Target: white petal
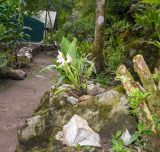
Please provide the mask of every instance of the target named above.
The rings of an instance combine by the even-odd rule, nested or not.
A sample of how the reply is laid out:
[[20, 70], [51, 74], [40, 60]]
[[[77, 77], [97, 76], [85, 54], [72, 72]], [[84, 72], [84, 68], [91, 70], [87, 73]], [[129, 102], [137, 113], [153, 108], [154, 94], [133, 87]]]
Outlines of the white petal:
[[72, 60], [71, 56], [68, 54], [67, 55], [67, 63], [70, 63]]

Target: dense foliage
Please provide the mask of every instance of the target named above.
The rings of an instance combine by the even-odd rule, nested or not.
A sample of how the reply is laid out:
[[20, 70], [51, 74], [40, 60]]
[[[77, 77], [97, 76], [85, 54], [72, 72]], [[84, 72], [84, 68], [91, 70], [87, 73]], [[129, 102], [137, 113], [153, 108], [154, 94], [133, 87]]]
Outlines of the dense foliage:
[[24, 29], [23, 24], [23, 2], [19, 1], [10, 0], [0, 1], [0, 77], [6, 73], [9, 63], [12, 59], [12, 56], [10, 59], [10, 54], [12, 54], [12, 50], [13, 50], [16, 43], [17, 42], [23, 40], [24, 36], [23, 29]]
[[8, 1], [1, 2], [0, 5], [0, 38], [0, 42], [9, 43], [10, 43], [14, 42], [23, 38], [23, 22], [22, 13], [23, 3], [17, 1], [7, 0]]

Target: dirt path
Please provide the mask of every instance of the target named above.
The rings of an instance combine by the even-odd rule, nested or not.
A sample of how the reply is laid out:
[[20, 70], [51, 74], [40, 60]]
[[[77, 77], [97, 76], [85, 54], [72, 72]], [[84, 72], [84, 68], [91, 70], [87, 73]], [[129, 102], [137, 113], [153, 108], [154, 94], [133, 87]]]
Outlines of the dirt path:
[[43, 55], [38, 55], [34, 60], [32, 68], [27, 73], [28, 77], [24, 80], [20, 81], [8, 80], [5, 81], [7, 82], [2, 82], [6, 85], [4, 87], [0, 89], [0, 152], [14, 152], [17, 141], [16, 137], [17, 133], [17, 129], [23, 124], [26, 118], [30, 117], [34, 110], [40, 102], [40, 98], [43, 96], [44, 92], [48, 90], [51, 86], [51, 82], [49, 78], [52, 74], [43, 74], [43, 75], [48, 78], [41, 78], [36, 75], [39, 75], [38, 69], [39, 69], [41, 65], [46, 65], [50, 63], [51, 59]]

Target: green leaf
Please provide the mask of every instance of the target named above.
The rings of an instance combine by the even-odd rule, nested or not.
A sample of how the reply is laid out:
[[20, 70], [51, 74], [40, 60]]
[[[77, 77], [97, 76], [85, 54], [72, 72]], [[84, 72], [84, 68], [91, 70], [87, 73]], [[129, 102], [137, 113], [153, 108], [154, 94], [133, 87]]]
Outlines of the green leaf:
[[122, 132], [121, 131], [117, 131], [116, 136], [116, 138], [119, 138], [121, 136]]
[[144, 129], [143, 134], [148, 135], [152, 135], [152, 131], [150, 130], [145, 130]]
[[133, 143], [138, 140], [138, 138], [142, 135], [138, 132], [139, 131], [135, 132], [132, 136], [130, 140], [130, 143]]
[[69, 40], [64, 37], [63, 37], [60, 45], [62, 53], [66, 56], [67, 54], [68, 49], [69, 51], [69, 45], [71, 44]]
[[58, 80], [56, 84], [56, 86], [59, 86], [61, 83], [62, 85], [62, 83], [66, 77], [65, 76], [61, 76]]
[[139, 132], [143, 132], [145, 128], [145, 125], [142, 123], [138, 123], [137, 127]]

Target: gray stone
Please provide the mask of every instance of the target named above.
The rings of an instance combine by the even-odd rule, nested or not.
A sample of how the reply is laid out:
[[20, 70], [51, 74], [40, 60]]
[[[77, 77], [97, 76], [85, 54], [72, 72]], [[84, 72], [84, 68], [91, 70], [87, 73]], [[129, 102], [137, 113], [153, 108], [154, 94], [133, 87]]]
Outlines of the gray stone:
[[54, 91], [56, 88], [57, 87], [53, 85], [52, 87], [51, 85], [50, 91]]
[[65, 93], [60, 94], [62, 95], [60, 96], [63, 101], [67, 102], [67, 98], [69, 98], [69, 95], [68, 94], [64, 92]]
[[67, 100], [66, 101], [71, 104], [74, 105], [75, 105], [80, 101], [78, 99], [72, 96], [67, 97]]
[[121, 113], [123, 110], [123, 113], [127, 115], [128, 113], [129, 115], [129, 110], [128, 101], [126, 97], [127, 96], [122, 95], [120, 98], [120, 102], [119, 100], [118, 104], [115, 103], [112, 110], [110, 114], [110, 116], [114, 115], [116, 113]]
[[38, 115], [34, 116], [28, 119], [27, 119], [25, 124], [18, 132], [18, 140], [22, 143], [30, 143], [30, 140], [36, 141], [37, 138], [41, 136], [43, 136], [44, 133], [47, 125], [48, 113], [44, 113], [46, 114]]
[[64, 90], [68, 91], [72, 88], [71, 85], [67, 84], [63, 84], [59, 87], [58, 88], [59, 90], [63, 90], [66, 91]]
[[[24, 141], [28, 140], [35, 136], [39, 136], [38, 135], [43, 129], [44, 124], [43, 123], [45, 122], [41, 122], [41, 116], [39, 115], [28, 119], [26, 124], [28, 125], [26, 128], [22, 130], [21, 135], [22, 138], [20, 138]], [[38, 125], [39, 129], [39, 133], [36, 132], [36, 128]]]
[[90, 96], [91, 92], [95, 86], [95, 85], [91, 83], [92, 84], [87, 85], [87, 94], [89, 94]]
[[17, 53], [18, 66], [21, 67], [28, 67], [32, 61], [32, 57], [33, 59], [32, 55], [32, 51], [33, 51], [31, 47], [24, 47], [20, 49]]
[[8, 77], [16, 80], [21, 80], [25, 79], [26, 75], [26, 74], [23, 70], [19, 69], [18, 70], [10, 69], [9, 69], [7, 73]]
[[31, 47], [25, 47], [21, 48], [17, 53], [17, 56], [20, 57], [24, 56], [25, 57], [29, 59], [32, 58], [32, 53], [33, 51]]
[[87, 81], [88, 86], [89, 85], [94, 84], [94, 82], [92, 81]]
[[114, 90], [109, 90], [111, 91], [107, 91], [103, 93], [96, 96], [97, 99], [99, 103], [107, 105], [114, 105], [118, 103], [119, 101], [120, 103], [121, 94], [118, 92]]
[[87, 85], [87, 94], [89, 95], [93, 95], [94, 96], [102, 93], [105, 92], [105, 89], [101, 87], [99, 83], [98, 82], [95, 86], [94, 84]]
[[66, 125], [64, 125], [63, 130], [64, 131], [58, 132], [58, 136], [56, 136], [56, 139], [60, 140], [65, 144], [71, 147], [79, 145], [82, 146], [88, 146], [101, 147], [100, 142], [100, 136], [89, 127], [88, 122], [84, 119], [77, 115], [74, 115]]
[[129, 146], [131, 142], [131, 135], [128, 130], [129, 129], [126, 129], [121, 136], [121, 138], [123, 141], [125, 146]]
[[89, 101], [94, 97], [90, 95], [84, 95], [79, 98], [79, 102], [88, 101]]

